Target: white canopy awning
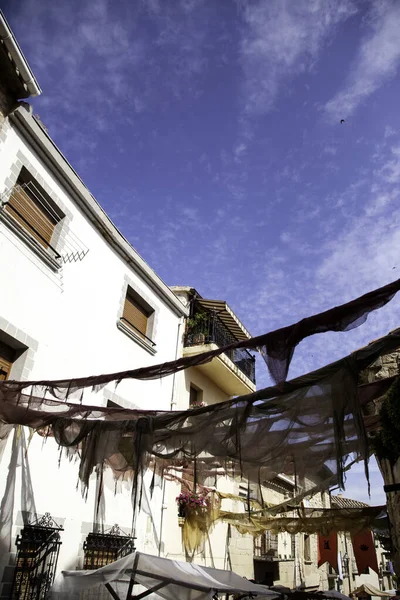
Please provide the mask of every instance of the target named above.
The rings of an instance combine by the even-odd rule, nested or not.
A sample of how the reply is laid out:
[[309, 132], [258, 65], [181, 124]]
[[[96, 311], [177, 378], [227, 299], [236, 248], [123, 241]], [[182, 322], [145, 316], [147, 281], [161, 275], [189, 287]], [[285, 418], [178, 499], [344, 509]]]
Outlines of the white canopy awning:
[[[154, 593], [167, 600], [205, 600], [211, 598], [215, 593], [259, 595], [268, 596], [270, 600], [280, 597], [279, 593], [271, 591], [266, 587], [254, 584], [231, 571], [222, 570], [205, 567], [195, 564], [171, 560], [141, 553], [135, 552], [100, 569], [92, 571], [64, 571], [59, 575], [50, 591], [50, 599], [55, 600], [70, 600], [79, 598], [80, 592], [92, 588], [106, 586], [114, 600], [129, 600], [136, 595], [138, 599]], [[148, 592], [138, 594], [132, 590], [135, 583], [143, 586]]]
[[376, 587], [369, 583], [364, 583], [353, 591], [356, 596], [360, 596], [364, 595], [380, 597], [389, 597], [396, 596], [396, 590], [385, 590], [385, 591], [377, 589]]

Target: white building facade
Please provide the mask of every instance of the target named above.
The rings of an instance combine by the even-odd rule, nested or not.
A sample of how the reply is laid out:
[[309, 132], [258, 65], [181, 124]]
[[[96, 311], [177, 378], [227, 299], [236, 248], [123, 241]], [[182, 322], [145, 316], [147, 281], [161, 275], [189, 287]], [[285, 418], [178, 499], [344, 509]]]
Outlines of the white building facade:
[[[3, 258], [0, 300], [0, 379], [34, 380], [67, 378], [114, 372], [175, 360], [187, 310], [167, 286], [142, 259], [112, 223], [32, 113], [28, 104], [19, 100], [41, 92], [5, 20], [1, 14], [0, 81], [0, 254]], [[95, 530], [96, 476], [91, 477], [88, 499], [84, 499], [77, 483], [78, 465], [60, 457], [59, 449], [52, 438], [45, 439], [24, 429], [36, 514], [23, 515], [21, 500], [21, 469], [17, 469], [11, 520], [11, 548], [4, 536], [10, 517], [4, 500], [2, 507], [2, 538], [0, 552], [0, 597], [8, 597], [13, 583], [17, 536], [23, 526], [49, 513], [54, 523], [61, 527], [57, 570], [82, 568], [87, 535]], [[173, 377], [161, 380], [141, 382], [136, 380], [123, 381], [118, 388], [108, 386], [95, 396], [98, 405], [170, 410], [176, 405]], [[128, 538], [132, 533], [133, 512], [130, 483], [120, 483], [117, 495], [112, 474], [106, 472], [104, 479], [104, 507], [103, 526], [106, 531], [116, 523]], [[142, 511], [137, 521], [135, 546], [143, 551], [157, 554], [162, 551], [157, 534], [161, 520], [162, 489], [156, 486], [150, 503], [152, 515]], [[3, 442], [0, 466], [0, 498], [6, 498], [8, 466], [13, 459], [13, 443], [23, 434], [20, 430]]]

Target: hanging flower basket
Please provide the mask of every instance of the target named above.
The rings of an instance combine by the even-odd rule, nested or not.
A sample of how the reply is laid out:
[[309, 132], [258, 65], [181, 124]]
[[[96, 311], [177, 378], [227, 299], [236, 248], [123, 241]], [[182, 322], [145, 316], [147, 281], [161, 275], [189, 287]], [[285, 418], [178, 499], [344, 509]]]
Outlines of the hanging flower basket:
[[208, 500], [204, 496], [190, 492], [182, 492], [176, 499], [178, 506], [178, 524], [182, 528], [186, 520], [187, 514], [194, 514], [195, 510], [208, 509], [209, 505]]

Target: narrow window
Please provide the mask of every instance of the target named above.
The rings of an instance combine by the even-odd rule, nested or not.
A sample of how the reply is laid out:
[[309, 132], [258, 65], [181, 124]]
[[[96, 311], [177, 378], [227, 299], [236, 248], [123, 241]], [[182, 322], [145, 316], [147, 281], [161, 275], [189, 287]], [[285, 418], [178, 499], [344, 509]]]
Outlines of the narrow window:
[[308, 562], [312, 561], [311, 560], [311, 543], [310, 545], [311, 540], [310, 535], [305, 534], [304, 537], [304, 560]]
[[191, 408], [195, 408], [202, 407], [203, 405], [203, 391], [199, 388], [191, 383], [189, 391], [189, 407]]

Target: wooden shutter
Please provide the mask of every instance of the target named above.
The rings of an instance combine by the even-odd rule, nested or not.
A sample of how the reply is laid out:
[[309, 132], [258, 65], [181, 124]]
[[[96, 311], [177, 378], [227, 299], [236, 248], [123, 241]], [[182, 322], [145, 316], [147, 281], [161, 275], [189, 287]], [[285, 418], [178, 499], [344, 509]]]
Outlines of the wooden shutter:
[[128, 326], [131, 326], [136, 333], [142, 333], [145, 337], [147, 333], [148, 316], [148, 312], [128, 293], [126, 297], [124, 306], [123, 315], [123, 319]]
[[11, 216], [44, 247], [47, 248], [51, 242], [52, 236], [54, 232], [56, 221], [34, 198], [33, 193], [31, 196], [27, 191], [27, 189], [17, 185], [13, 190], [10, 195], [8, 202], [5, 206], [7, 213]]
[[8, 379], [12, 366], [13, 362], [15, 358], [15, 351], [7, 345], [1, 342], [0, 343], [0, 381]]

